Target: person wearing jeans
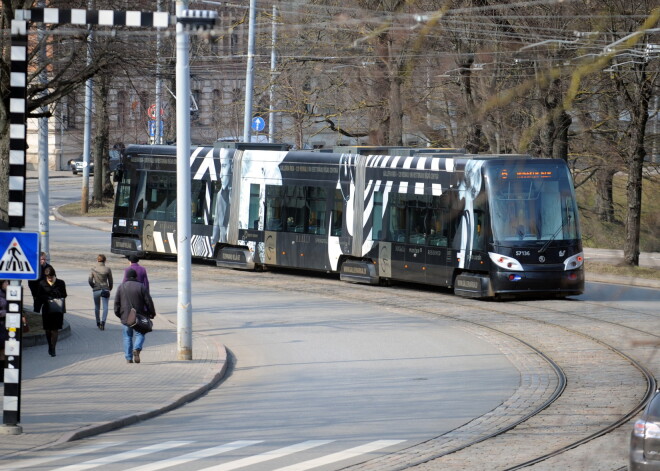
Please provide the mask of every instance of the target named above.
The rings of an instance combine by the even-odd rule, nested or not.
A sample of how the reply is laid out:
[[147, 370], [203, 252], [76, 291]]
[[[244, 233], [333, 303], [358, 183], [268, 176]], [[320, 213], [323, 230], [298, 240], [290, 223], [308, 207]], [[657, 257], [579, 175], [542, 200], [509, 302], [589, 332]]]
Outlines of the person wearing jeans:
[[125, 357], [128, 363], [140, 363], [140, 353], [143, 347], [145, 339], [145, 335], [126, 325], [123, 325], [123, 341]]
[[135, 330], [128, 324], [128, 320], [131, 309], [135, 309], [136, 313], [141, 313], [153, 319], [156, 315], [153, 301], [148, 290], [141, 282], [137, 281], [137, 274], [134, 269], [129, 269], [126, 274], [126, 280], [119, 287], [115, 295], [114, 304], [114, 311], [116, 316], [121, 319], [123, 326], [123, 333], [124, 353], [127, 363], [140, 363], [141, 359], [140, 354], [143, 348], [145, 339], [145, 335]]
[[[105, 325], [107, 318], [110, 292], [113, 287], [113, 280], [111, 268], [105, 266], [106, 258], [102, 253], [97, 256], [97, 265], [91, 268], [90, 274], [88, 278], [88, 282], [93, 291], [93, 297], [95, 308], [95, 314], [97, 326], [100, 330], [104, 330]], [[101, 315], [101, 304], [102, 306], [102, 318]]]

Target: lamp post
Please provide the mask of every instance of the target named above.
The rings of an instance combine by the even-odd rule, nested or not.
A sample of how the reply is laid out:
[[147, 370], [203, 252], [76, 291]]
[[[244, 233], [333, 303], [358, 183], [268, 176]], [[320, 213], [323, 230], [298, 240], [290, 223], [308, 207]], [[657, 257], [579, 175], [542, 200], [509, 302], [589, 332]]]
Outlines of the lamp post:
[[214, 26], [217, 12], [198, 10], [187, 10], [188, 0], [177, 0], [176, 7], [177, 22], [176, 29], [176, 111], [177, 133], [177, 256], [178, 282], [177, 331], [179, 360], [192, 360], [192, 314], [191, 291], [191, 185], [190, 160], [191, 149], [190, 128], [190, 77], [188, 43], [188, 29], [196, 29]]
[[244, 127], [243, 138], [244, 142], [251, 142], [251, 136], [252, 105], [253, 97], [253, 87], [254, 65], [255, 41], [256, 0], [250, 0], [249, 15], [248, 44], [246, 75], [245, 107], [244, 114]]

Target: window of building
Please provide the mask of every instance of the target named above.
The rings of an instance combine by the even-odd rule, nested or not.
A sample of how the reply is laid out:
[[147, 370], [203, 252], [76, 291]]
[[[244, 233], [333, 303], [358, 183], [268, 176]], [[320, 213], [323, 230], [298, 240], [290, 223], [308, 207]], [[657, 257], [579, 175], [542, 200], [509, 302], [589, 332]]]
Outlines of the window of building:
[[128, 96], [127, 92], [122, 90], [117, 93], [117, 99], [116, 103], [117, 109], [117, 125], [120, 129], [126, 125], [127, 116], [128, 100]]

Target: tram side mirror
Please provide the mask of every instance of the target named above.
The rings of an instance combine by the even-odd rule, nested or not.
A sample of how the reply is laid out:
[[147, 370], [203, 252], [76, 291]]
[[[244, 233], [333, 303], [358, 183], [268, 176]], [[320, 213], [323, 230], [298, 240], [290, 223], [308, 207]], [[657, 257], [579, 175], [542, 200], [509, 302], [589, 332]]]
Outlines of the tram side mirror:
[[115, 172], [113, 174], [113, 182], [117, 182], [121, 181], [123, 174], [123, 165], [120, 163], [115, 170]]

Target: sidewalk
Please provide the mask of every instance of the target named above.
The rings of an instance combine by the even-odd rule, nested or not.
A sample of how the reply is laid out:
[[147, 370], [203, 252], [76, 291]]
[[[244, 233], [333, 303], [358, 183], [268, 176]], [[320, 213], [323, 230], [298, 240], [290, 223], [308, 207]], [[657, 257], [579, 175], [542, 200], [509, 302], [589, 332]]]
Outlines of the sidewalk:
[[57, 357], [49, 357], [46, 345], [38, 345], [23, 349], [22, 368], [21, 421], [22, 434], [17, 435], [5, 434], [12, 429], [0, 424], [0, 466], [3, 458], [11, 458], [29, 451], [93, 435], [153, 417], [178, 407], [198, 397], [220, 382], [226, 370], [227, 355], [224, 347], [203, 336], [193, 336], [193, 361], [177, 360], [176, 327], [161, 316], [154, 318], [154, 331], [147, 335], [141, 364], [127, 364], [123, 356], [121, 327], [118, 322], [107, 323], [105, 331], [98, 330], [93, 319], [77, 313], [81, 303], [85, 303], [89, 312], [89, 300], [70, 296], [66, 318], [70, 324], [70, 336], [62, 335], [57, 344]]
[[[123, 355], [121, 326], [110, 309], [106, 328], [103, 332], [97, 328], [87, 290], [71, 290], [67, 299], [66, 325], [60, 335], [56, 357], [49, 357], [43, 336], [25, 336], [22, 360], [20, 423], [22, 433], [14, 435], [15, 428], [0, 424], [0, 462], [37, 449], [90, 436], [153, 417], [178, 407], [202, 395], [221, 381], [227, 369], [227, 350], [209, 336], [193, 335], [193, 361], [177, 360], [177, 333], [175, 323], [161, 314], [154, 319], [154, 331], [147, 336], [141, 364], [127, 364]], [[64, 279], [71, 279], [77, 269], [61, 267], [57, 272]], [[101, 221], [88, 222], [97, 229], [109, 230], [111, 224]], [[29, 309], [32, 301], [25, 285], [24, 302]], [[0, 384], [0, 394], [4, 395], [4, 384]]]

